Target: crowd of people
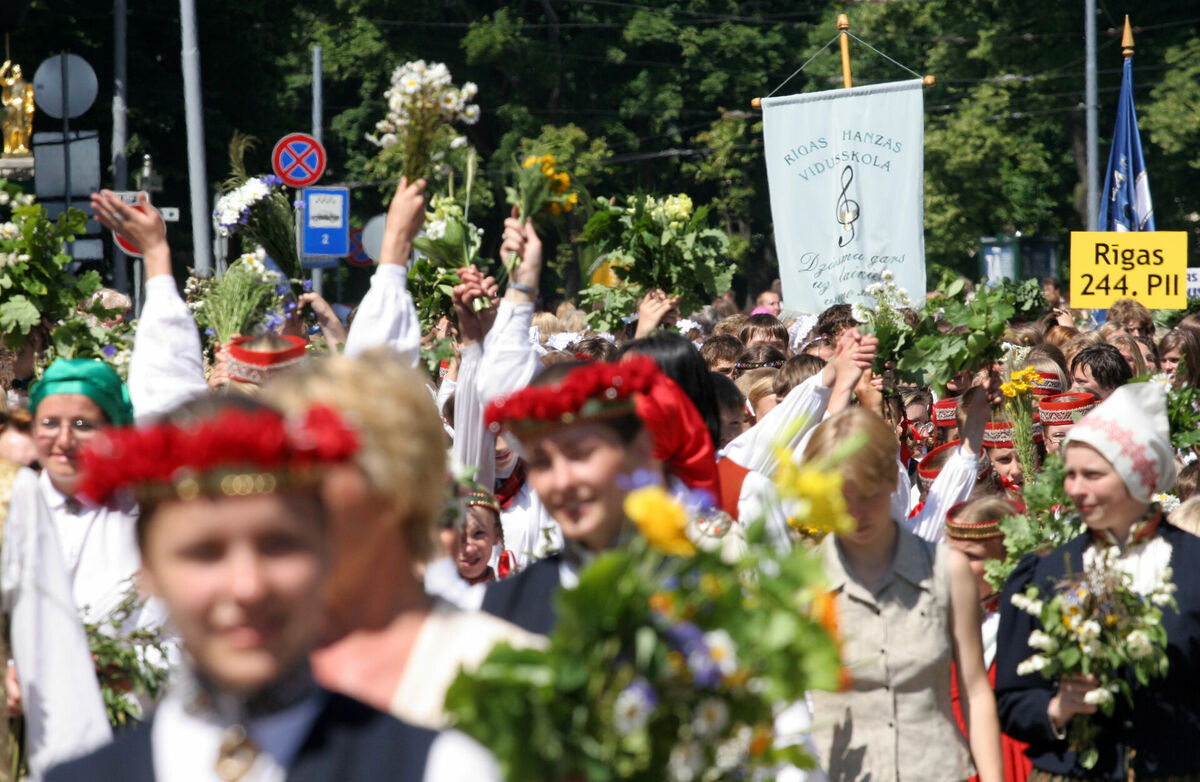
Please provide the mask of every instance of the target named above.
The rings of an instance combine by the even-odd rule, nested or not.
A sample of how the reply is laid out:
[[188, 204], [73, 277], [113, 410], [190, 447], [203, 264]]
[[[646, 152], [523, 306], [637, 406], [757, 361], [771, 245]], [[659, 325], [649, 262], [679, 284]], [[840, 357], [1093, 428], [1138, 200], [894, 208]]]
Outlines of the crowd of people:
[[[847, 684], [840, 692], [812, 692], [799, 705], [816, 768], [788, 772], [808, 780], [1200, 780], [1200, 754], [1189, 743], [1200, 729], [1200, 570], [1197, 455], [1172, 446], [1166, 394], [1200, 380], [1200, 318], [1191, 315], [1165, 334], [1137, 301], [1118, 301], [1097, 329], [1047, 280], [1044, 316], [1011, 324], [1005, 337], [1033, 389], [1036, 449], [1032, 461], [1004, 407], [1006, 369], [996, 364], [954, 378], [943, 393], [899, 381], [847, 303], [810, 315], [789, 310], [777, 291], [763, 291], [746, 314], [728, 294], [684, 318], [671, 291], [647, 291], [622, 334], [592, 333], [571, 303], [539, 311], [543, 247], [533, 223], [505, 220], [501, 255], [517, 261], [503, 289], [475, 266], [462, 269], [452, 295], [456, 315], [424, 335], [406, 285], [411, 246], [425, 219], [424, 182], [401, 182], [389, 206], [382, 248], [370, 289], [346, 325], [316, 293], [302, 297], [323, 328], [245, 335], [209, 355], [176, 283], [163, 224], [105, 191], [91, 197], [97, 219], [143, 251], [147, 282], [126, 383], [103, 361], [59, 358], [27, 385], [36, 357], [20, 356], [0, 446], [14, 464], [0, 467], [4, 543], [0, 582], [9, 629], [8, 709], [24, 716], [24, 760], [31, 778], [55, 780], [501, 779], [491, 751], [457, 730], [442, 704], [457, 673], [478, 666], [496, 643], [542, 649], [558, 622], [556, 598], [604, 551], [629, 544], [626, 494], [647, 481], [711, 501], [721, 521], [687, 528], [697, 543], [735, 559], [751, 544], [816, 552], [840, 620]], [[1037, 651], [1041, 619], [1018, 606], [1032, 584], [1048, 597], [1114, 547], [1109, 562], [1137, 594], [1173, 583], [1175, 603], [1162, 609], [1167, 667], [1103, 713], [1094, 675], [1045, 676], [1025, 664]], [[985, 576], [985, 562], [1006, 558], [1004, 521], [1026, 510], [1022, 492], [1053, 453], [1063, 457], [1063, 485], [1081, 534], [1021, 560], [1000, 593]], [[89, 630], [124, 605], [136, 587], [143, 597], [121, 616], [119, 638], [154, 634], [153, 663], [170, 672], [164, 691], [113, 693], [89, 646]], [[773, 479], [783, 462], [830, 465], [839, 474], [851, 528], [826, 535], [794, 520]], [[451, 337], [455, 352], [437, 379], [417, 367], [423, 343]], [[1067, 733], [1076, 715], [1090, 716], [1098, 756], [1091, 759]], [[105, 709], [113, 696], [133, 703], [141, 723], [113, 729]], [[747, 541], [746, 529], [762, 523], [765, 543]], [[308, 341], [325, 341], [326, 352], [310, 355]]]

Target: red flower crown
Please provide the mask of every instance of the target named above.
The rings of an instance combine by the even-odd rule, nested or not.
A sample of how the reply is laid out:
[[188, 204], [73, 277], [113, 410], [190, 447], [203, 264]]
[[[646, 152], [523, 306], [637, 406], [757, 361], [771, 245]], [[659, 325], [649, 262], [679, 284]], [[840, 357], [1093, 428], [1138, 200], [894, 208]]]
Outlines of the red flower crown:
[[319, 466], [343, 462], [358, 452], [358, 436], [331, 407], [312, 406], [301, 421], [287, 419], [268, 409], [252, 411], [229, 408], [212, 418], [189, 425], [157, 424], [147, 427], [129, 427], [107, 430], [81, 456], [83, 478], [78, 494], [88, 500], [104, 504], [112, 500], [117, 492], [129, 488], [137, 493], [190, 499], [204, 492], [240, 495], [272, 491], [279, 481], [312, 475]]
[[568, 424], [578, 419], [599, 417], [626, 409], [633, 414], [631, 395], [649, 391], [661, 372], [654, 360], [645, 356], [632, 356], [619, 363], [596, 362], [574, 368], [559, 383], [546, 386], [531, 386], [494, 401], [486, 408], [485, 421], [494, 433], [504, 427], [531, 428], [538, 426]]

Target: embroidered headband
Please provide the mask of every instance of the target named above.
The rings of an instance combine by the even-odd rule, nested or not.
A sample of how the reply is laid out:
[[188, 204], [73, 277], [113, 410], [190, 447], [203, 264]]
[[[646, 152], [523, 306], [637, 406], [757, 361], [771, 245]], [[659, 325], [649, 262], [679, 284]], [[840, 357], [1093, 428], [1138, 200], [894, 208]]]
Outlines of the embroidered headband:
[[282, 485], [308, 485], [320, 477], [321, 468], [349, 460], [358, 450], [358, 437], [332, 408], [314, 405], [300, 422], [291, 420], [268, 408], [249, 411], [230, 407], [207, 419], [183, 425], [169, 423], [112, 429], [102, 432], [81, 455], [83, 479], [78, 494], [97, 503], [109, 503], [120, 490], [131, 490], [140, 500], [193, 499], [199, 496], [242, 496], [272, 492]]
[[932, 407], [935, 425], [939, 427], [952, 427], [957, 426], [957, 421], [958, 397], [950, 397], [933, 403]]
[[1062, 393], [1064, 389], [1062, 381], [1058, 375], [1054, 373], [1036, 371], [1031, 378], [1031, 383], [1033, 387], [1032, 392], [1034, 396], [1046, 397]]
[[[948, 510], [945, 528], [947, 537], [962, 540], [985, 540], [1005, 536], [999, 525], [1000, 519], [989, 519], [977, 522], [961, 522], [956, 520], [957, 513], [969, 503], [963, 502], [954, 505]], [[1013, 513], [1017, 508], [1013, 506]]]
[[1041, 400], [1039, 407], [1039, 415], [1041, 422], [1045, 425], [1067, 425], [1072, 424], [1091, 411], [1096, 406], [1096, 398], [1093, 394], [1080, 392], [1050, 395]]
[[268, 351], [248, 349], [247, 343], [260, 337], [250, 336], [236, 337], [230, 342], [227, 369], [230, 378], [244, 383], [262, 384], [273, 374], [296, 364], [303, 360], [307, 354], [307, 343], [303, 338], [292, 336], [273, 336], [275, 340], [287, 341], [288, 347]]

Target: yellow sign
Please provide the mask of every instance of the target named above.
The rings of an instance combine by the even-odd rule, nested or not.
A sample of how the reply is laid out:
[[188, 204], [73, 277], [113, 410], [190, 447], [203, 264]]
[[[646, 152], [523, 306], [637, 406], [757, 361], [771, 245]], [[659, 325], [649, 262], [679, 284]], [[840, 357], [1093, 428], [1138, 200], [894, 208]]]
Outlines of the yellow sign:
[[1070, 248], [1070, 303], [1072, 307], [1084, 309], [1106, 309], [1119, 299], [1134, 299], [1150, 309], [1182, 309], [1187, 306], [1186, 289], [1188, 236], [1186, 232], [1156, 231], [1152, 232], [1072, 232]]

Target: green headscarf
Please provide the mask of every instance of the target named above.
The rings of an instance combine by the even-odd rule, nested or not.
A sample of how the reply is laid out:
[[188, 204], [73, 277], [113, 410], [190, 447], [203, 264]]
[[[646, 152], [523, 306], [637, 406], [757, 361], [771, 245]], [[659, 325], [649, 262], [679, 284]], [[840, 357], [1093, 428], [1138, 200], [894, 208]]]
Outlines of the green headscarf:
[[133, 424], [133, 410], [126, 385], [112, 368], [102, 361], [89, 359], [68, 359], [58, 358], [45, 371], [42, 379], [31, 386], [29, 398], [29, 409], [34, 415], [42, 400], [48, 396], [63, 394], [82, 394], [98, 405], [113, 425], [124, 426]]

